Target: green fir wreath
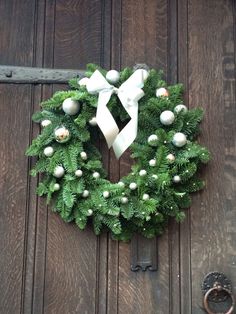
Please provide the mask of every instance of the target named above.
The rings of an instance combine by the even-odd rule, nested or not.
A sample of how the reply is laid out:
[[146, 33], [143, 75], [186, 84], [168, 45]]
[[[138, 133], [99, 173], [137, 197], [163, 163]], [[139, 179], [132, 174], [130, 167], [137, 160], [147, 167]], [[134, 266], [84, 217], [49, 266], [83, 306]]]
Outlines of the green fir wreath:
[[[197, 143], [196, 138], [199, 133], [199, 124], [203, 116], [203, 110], [198, 108], [188, 110], [183, 103], [183, 88], [181, 84], [172, 85], [167, 87], [166, 82], [162, 80], [162, 72], [151, 69], [143, 87], [144, 95], [139, 101], [138, 130], [137, 136], [130, 148], [132, 157], [135, 161], [130, 173], [117, 183], [112, 183], [108, 180], [101, 160], [101, 155], [96, 145], [99, 130], [96, 124], [96, 109], [99, 95], [91, 95], [86, 88], [86, 81], [97, 68], [106, 78], [107, 72], [96, 65], [90, 64], [87, 66], [86, 79], [79, 80], [75, 79], [70, 81], [71, 90], [57, 92], [48, 100], [41, 103], [42, 110], [33, 115], [33, 121], [42, 124], [42, 132], [33, 141], [27, 152], [27, 156], [37, 156], [38, 160], [31, 171], [31, 175], [35, 176], [39, 173], [43, 173], [42, 179], [37, 188], [37, 193], [41, 196], [47, 196], [47, 202], [53, 201], [53, 210], [59, 214], [64, 221], [69, 222], [74, 221], [81, 230], [91, 221], [97, 236], [104, 229], [110, 231], [113, 238], [126, 241], [130, 239], [135, 232], [149, 238], [162, 234], [167, 224], [169, 217], [174, 217], [178, 222], [183, 220], [185, 216], [184, 209], [189, 207], [191, 202], [190, 194], [204, 188], [204, 182], [197, 176], [197, 172], [202, 164], [207, 163], [210, 157], [208, 150]], [[122, 107], [116, 94], [112, 94], [108, 106], [115, 120], [125, 123], [129, 120], [129, 115]], [[110, 80], [117, 88], [131, 76], [134, 70], [130, 68], [124, 68], [120, 73], [116, 72]]]

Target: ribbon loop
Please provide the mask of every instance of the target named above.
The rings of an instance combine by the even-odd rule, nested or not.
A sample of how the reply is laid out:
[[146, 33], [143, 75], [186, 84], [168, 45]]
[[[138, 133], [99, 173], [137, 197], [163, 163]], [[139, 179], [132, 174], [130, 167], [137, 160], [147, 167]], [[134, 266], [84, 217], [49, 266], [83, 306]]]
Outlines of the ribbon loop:
[[[90, 94], [99, 94], [96, 115], [96, 120], [98, 125], [105, 137], [109, 148], [112, 146], [116, 156], [118, 159], [123, 153], [132, 143], [135, 139], [137, 135], [138, 121], [138, 102], [144, 95], [142, 88], [144, 86], [144, 82], [148, 76], [148, 72], [142, 69], [138, 69], [118, 88], [115, 87], [109, 84], [101, 73], [97, 69], [91, 76], [86, 86], [87, 90]], [[120, 100], [122, 105], [129, 115], [131, 119], [127, 125], [119, 133], [119, 129], [112, 115], [107, 107], [107, 105], [113, 93], [117, 94], [117, 95]]]

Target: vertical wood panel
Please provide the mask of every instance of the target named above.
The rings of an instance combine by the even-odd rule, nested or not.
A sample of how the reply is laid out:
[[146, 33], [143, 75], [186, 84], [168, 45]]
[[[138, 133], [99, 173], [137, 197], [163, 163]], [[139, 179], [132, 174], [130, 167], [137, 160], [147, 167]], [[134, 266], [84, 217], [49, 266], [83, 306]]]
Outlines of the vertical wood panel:
[[235, 262], [235, 242], [236, 236], [234, 224], [236, 220], [235, 203], [235, 150], [235, 81], [235, 67], [234, 24], [235, 13], [233, 5], [234, 1], [221, 1], [214, 2], [196, 1], [189, 1], [189, 106], [203, 105], [206, 112], [204, 121], [202, 125], [203, 131], [201, 137], [201, 142], [209, 147], [213, 156], [211, 163], [204, 171], [207, 186], [205, 190], [197, 195], [191, 208], [191, 251], [192, 273], [192, 288], [193, 294], [192, 313], [197, 314], [205, 312], [201, 310], [202, 300], [200, 285], [203, 278], [208, 272], [215, 270], [225, 272], [235, 285], [236, 281]]
[[[1, 283], [0, 306], [0, 312], [5, 314], [20, 313], [24, 311], [24, 305], [25, 273], [27, 270], [27, 261], [26, 257], [27, 247], [27, 223], [29, 215], [29, 199], [30, 187], [28, 177], [29, 165], [25, 156], [24, 152], [29, 143], [30, 139], [31, 120], [32, 108], [31, 103], [32, 91], [29, 85], [17, 86], [0, 84], [0, 103], [1, 131], [0, 136], [1, 174], [0, 179], [1, 201], [0, 230], [1, 238], [0, 242], [1, 256], [0, 262], [1, 274], [0, 279]], [[1, 15], [0, 22], [0, 58], [2, 64], [9, 64], [29, 66], [32, 65], [34, 49], [33, 43], [35, 27], [35, 1], [0, 1], [0, 8]]]
[[[122, 30], [120, 44], [120, 59], [116, 50], [115, 52], [116, 56], [114, 63], [123, 66], [132, 66], [136, 63], [147, 63], [149, 66], [163, 69], [166, 75], [167, 71], [167, 1], [128, 1], [122, 3]], [[159, 268], [158, 272], [143, 272], [134, 273], [130, 271], [130, 248], [129, 244], [120, 243], [118, 252], [119, 260], [119, 278], [118, 276], [119, 291], [117, 308], [115, 313], [163, 313], [169, 313], [169, 268], [168, 245], [168, 232], [159, 240]], [[127, 152], [120, 162], [120, 175], [123, 176], [130, 170], [130, 160], [129, 155]]]

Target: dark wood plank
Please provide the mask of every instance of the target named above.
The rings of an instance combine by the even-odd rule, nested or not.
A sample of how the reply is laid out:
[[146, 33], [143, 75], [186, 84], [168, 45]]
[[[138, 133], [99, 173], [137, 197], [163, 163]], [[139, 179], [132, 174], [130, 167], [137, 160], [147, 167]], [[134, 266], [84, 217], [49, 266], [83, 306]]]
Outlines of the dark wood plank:
[[0, 197], [1, 210], [0, 223], [0, 245], [1, 255], [0, 264], [1, 272], [0, 279], [1, 283], [0, 306], [0, 313], [21, 313], [21, 309], [24, 267], [25, 238], [26, 226], [25, 221], [27, 216], [28, 200], [27, 202], [28, 188], [28, 175], [29, 165], [25, 156], [24, 152], [29, 142], [30, 117], [31, 111], [28, 106], [22, 106], [22, 104], [30, 104], [31, 99], [30, 86], [24, 86], [18, 87], [12, 86], [0, 85], [0, 98], [1, 102], [0, 111], [1, 122], [2, 126], [0, 136], [0, 155], [1, 161], [0, 166], [1, 170], [0, 183], [1, 196]]
[[[63, 313], [90, 313], [97, 312], [99, 305], [96, 299], [99, 295], [98, 290], [99, 287], [96, 281], [99, 277], [99, 254], [105, 250], [99, 244], [99, 242], [91, 229], [89, 228], [82, 232], [73, 224], [66, 224], [56, 215], [49, 211], [48, 214], [48, 220], [46, 250], [46, 266], [44, 296], [44, 313], [50, 313], [54, 312]], [[54, 16], [55, 29], [55, 33], [52, 52], [50, 62], [53, 62], [52, 66], [62, 68], [84, 68], [87, 62], [93, 62], [100, 63], [102, 43], [102, 35], [101, 31], [102, 19], [102, 8], [101, 1], [72, 1], [68, 4], [63, 1], [56, 1], [54, 15], [50, 18], [52, 21]], [[54, 90], [65, 88], [56, 84]]]
[[[128, 1], [122, 3], [122, 45], [120, 45], [121, 57], [121, 66], [132, 66], [136, 63], [145, 63], [152, 67], [163, 69], [166, 74], [167, 72], [167, 1]], [[158, 257], [159, 271], [157, 272], [142, 273], [140, 272], [134, 273], [130, 271], [130, 244], [120, 243], [119, 250], [119, 284], [118, 313], [156, 313], [160, 314], [165, 313], [169, 313], [169, 266], [168, 243], [168, 232], [159, 241]], [[131, 163], [128, 152], [121, 158], [120, 165], [120, 175], [123, 176], [129, 172]]]
[[211, 2], [190, 0], [188, 17], [189, 39], [189, 48], [188, 52], [189, 64], [189, 106], [202, 105], [206, 112], [202, 128], [201, 142], [209, 147], [213, 156], [211, 163], [204, 172], [207, 188], [196, 196], [191, 211], [191, 252], [192, 274], [192, 313], [196, 314], [205, 313], [201, 308], [202, 304], [202, 298], [200, 287], [203, 278], [209, 271], [216, 270], [226, 273], [233, 283], [236, 284], [235, 258], [236, 254], [235, 247], [236, 234], [234, 225], [236, 220], [235, 203], [235, 120], [236, 113], [235, 98], [235, 1], [221, 1]]

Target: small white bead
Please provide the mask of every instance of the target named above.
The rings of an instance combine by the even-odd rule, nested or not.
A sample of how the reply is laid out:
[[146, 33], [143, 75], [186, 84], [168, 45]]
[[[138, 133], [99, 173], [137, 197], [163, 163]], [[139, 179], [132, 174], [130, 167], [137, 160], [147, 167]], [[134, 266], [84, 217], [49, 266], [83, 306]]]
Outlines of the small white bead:
[[103, 193], [103, 197], [106, 198], [108, 198], [110, 195], [109, 191], [104, 191]]
[[166, 157], [169, 162], [172, 163], [175, 161], [175, 156], [172, 154], [168, 154], [167, 157]]
[[162, 88], [157, 89], [156, 92], [156, 96], [158, 97], [165, 96], [165, 97], [169, 96], [169, 94], [167, 90], [168, 89], [166, 89], [162, 87]]
[[62, 166], [58, 166], [54, 169], [54, 173], [53, 173], [55, 177], [60, 178], [64, 175], [65, 171], [63, 167]]
[[80, 155], [83, 160], [87, 160], [87, 154], [85, 152], [81, 152]]
[[96, 117], [93, 117], [93, 118], [89, 120], [89, 124], [92, 126], [96, 126], [97, 124]]
[[79, 169], [75, 171], [75, 175], [78, 177], [81, 177], [83, 175], [83, 171]]
[[127, 204], [128, 202], [128, 198], [126, 197], [122, 197], [121, 200], [122, 205], [123, 204]]
[[53, 147], [49, 146], [45, 148], [44, 151], [44, 155], [48, 157], [51, 157], [53, 155], [54, 151]]
[[114, 70], [109, 70], [111, 71], [108, 71], [106, 75], [106, 79], [111, 83], [114, 84], [118, 82], [120, 77], [120, 73], [118, 71]]
[[156, 160], [155, 159], [151, 159], [149, 162], [149, 165], [153, 167], [156, 165]]
[[46, 119], [42, 121], [41, 124], [42, 127], [45, 127], [51, 124], [52, 122], [49, 120]]
[[93, 210], [92, 209], [88, 209], [87, 213], [89, 217], [90, 216], [93, 214]]
[[174, 109], [174, 110], [177, 114], [178, 113], [181, 111], [186, 112], [188, 110], [186, 106], [182, 104], [177, 105]]
[[173, 112], [169, 110], [166, 110], [162, 112], [160, 116], [160, 120], [163, 125], [171, 125], [174, 121], [175, 117]]
[[119, 182], [118, 183], [118, 184], [120, 187], [124, 187], [126, 185], [121, 181]]
[[97, 179], [100, 178], [100, 174], [98, 172], [94, 172], [93, 174], [93, 178]]
[[148, 141], [149, 145], [153, 146], [157, 146], [158, 136], [154, 134], [153, 134], [148, 137]]
[[131, 190], [135, 190], [137, 188], [137, 184], [135, 182], [131, 182], [133, 183], [130, 183], [129, 187]]
[[181, 180], [180, 176], [179, 175], [175, 175], [173, 178], [173, 180], [175, 183], [179, 183]]
[[88, 190], [84, 190], [82, 194], [82, 198], [83, 197], [85, 198], [89, 196], [89, 191]]
[[148, 200], [150, 198], [149, 194], [145, 194], [147, 193], [143, 194], [142, 200], [143, 199], [144, 200]]
[[55, 183], [53, 189], [54, 187], [54, 191], [58, 191], [60, 189], [60, 185], [57, 183]]
[[139, 175], [141, 176], [145, 176], [147, 173], [147, 171], [143, 169], [139, 171]]

